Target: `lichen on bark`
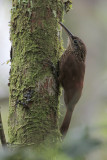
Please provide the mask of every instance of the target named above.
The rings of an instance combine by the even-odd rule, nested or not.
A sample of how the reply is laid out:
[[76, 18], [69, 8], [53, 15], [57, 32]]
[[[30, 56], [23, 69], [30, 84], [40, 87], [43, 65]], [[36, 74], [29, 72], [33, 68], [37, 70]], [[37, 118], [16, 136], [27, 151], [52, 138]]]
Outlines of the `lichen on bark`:
[[13, 0], [13, 7], [11, 11], [11, 31], [12, 52], [12, 56], [10, 78], [10, 85], [9, 108], [9, 118], [8, 122], [10, 143], [15, 144], [35, 144], [38, 146], [51, 136], [49, 143], [57, 142], [59, 138], [60, 140], [60, 135], [58, 127], [58, 111], [59, 87], [57, 86], [55, 78], [52, 73], [49, 65], [45, 63], [48, 59], [56, 66], [60, 56], [62, 50], [61, 39], [59, 38], [60, 32], [58, 35], [59, 26], [58, 21], [62, 20], [63, 9], [63, 5], [61, 0], [51, 1], [53, 0], [44, 0], [46, 1], [38, 0], [39, 1], [31, 0]]

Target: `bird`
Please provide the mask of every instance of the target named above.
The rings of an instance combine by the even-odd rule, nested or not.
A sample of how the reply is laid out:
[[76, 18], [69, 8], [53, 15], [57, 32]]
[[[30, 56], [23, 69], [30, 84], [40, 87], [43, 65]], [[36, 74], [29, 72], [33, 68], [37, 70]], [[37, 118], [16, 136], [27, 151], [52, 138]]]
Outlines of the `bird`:
[[72, 115], [73, 112], [75, 107], [81, 96], [83, 88], [84, 77], [85, 73], [85, 69], [86, 51], [86, 47], [84, 43], [79, 37], [75, 36], [60, 22], [59, 23], [68, 35], [68, 43], [67, 47], [65, 51], [60, 58], [59, 63], [59, 75], [58, 80], [62, 87], [64, 91], [64, 100], [66, 107], [66, 113], [64, 119], [60, 128], [60, 131], [63, 137], [66, 135], [69, 127]]

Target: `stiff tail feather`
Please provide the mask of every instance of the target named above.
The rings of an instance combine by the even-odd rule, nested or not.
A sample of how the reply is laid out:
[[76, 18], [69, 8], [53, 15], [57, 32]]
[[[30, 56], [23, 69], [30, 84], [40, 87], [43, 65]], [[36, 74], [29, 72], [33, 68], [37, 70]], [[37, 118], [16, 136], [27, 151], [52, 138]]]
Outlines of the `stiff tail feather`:
[[61, 131], [62, 136], [65, 136], [68, 130], [71, 119], [72, 115], [72, 112], [67, 109], [67, 111], [64, 119], [62, 124], [60, 128], [60, 133]]

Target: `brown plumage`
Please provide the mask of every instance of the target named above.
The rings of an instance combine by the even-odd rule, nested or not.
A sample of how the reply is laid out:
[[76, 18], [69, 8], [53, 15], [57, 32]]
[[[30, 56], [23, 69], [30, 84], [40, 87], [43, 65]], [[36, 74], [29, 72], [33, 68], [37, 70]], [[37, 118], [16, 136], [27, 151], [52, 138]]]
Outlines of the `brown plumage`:
[[61, 23], [59, 24], [64, 28], [67, 33], [69, 38], [69, 42], [67, 48], [64, 53], [61, 57], [59, 64], [59, 82], [62, 86], [64, 90], [64, 99], [66, 106], [67, 109], [65, 117], [60, 129], [61, 134], [64, 136], [65, 136], [68, 130], [72, 114], [73, 111], [75, 106], [79, 99], [80, 99], [83, 87], [84, 76], [85, 72], [85, 62], [86, 52], [86, 48], [82, 40], [77, 37], [73, 36], [65, 26]]

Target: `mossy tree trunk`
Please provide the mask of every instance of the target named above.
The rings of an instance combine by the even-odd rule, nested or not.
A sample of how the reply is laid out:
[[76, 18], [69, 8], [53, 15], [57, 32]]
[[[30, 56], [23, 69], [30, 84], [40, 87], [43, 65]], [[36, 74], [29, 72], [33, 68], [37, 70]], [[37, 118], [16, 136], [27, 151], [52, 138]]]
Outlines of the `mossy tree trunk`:
[[58, 21], [61, 21], [62, 17], [63, 7], [62, 0], [53, 0], [55, 1], [47, 0], [13, 0], [13, 7], [11, 13], [11, 30], [12, 52], [11, 68], [10, 77], [10, 86], [9, 109], [9, 118], [8, 122], [9, 130], [9, 142], [12, 144], [35, 144], [38, 146], [46, 140], [50, 143], [56, 142], [60, 137], [59, 129], [58, 124], [58, 94], [59, 90], [57, 86], [56, 81], [52, 73], [49, 65], [45, 63], [48, 59], [56, 65], [60, 55], [62, 49], [61, 44], [58, 33], [58, 28], [59, 26]]

